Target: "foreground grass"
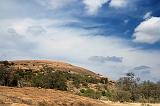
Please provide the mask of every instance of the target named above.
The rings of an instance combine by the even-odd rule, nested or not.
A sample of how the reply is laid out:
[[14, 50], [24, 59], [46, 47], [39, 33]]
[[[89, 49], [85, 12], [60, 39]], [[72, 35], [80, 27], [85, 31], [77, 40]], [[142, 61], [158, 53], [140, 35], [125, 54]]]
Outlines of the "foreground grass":
[[30, 87], [18, 88], [8, 87], [4, 87], [0, 86], [0, 106], [160, 106], [160, 104], [155, 104], [145, 105], [147, 104], [142, 105], [142, 103], [121, 103], [106, 101], [102, 101], [89, 98], [76, 95], [69, 93], [65, 91], [62, 91], [50, 89], [43, 89]]
[[160, 106], [160, 104], [156, 103], [157, 104], [147, 103], [126, 103], [128, 102], [124, 103], [115, 102], [107, 101], [102, 101], [105, 103], [112, 106]]
[[42, 89], [30, 87], [21, 88], [5, 87], [0, 86], [0, 106], [111, 106], [107, 104], [97, 100], [92, 99], [85, 97], [83, 97], [76, 95], [63, 91], [56, 90], [50, 89]]

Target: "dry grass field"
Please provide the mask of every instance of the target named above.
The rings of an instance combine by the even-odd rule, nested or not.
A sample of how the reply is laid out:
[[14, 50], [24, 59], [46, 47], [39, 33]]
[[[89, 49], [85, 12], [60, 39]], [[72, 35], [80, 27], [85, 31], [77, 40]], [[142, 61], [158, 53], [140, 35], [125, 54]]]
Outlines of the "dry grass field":
[[140, 103], [115, 103], [108, 101], [103, 101], [92, 99], [85, 97], [80, 96], [72, 94], [68, 92], [61, 91], [50, 89], [35, 88], [31, 87], [18, 88], [8, 87], [4, 87], [0, 86], [0, 106], [160, 106], [160, 104], [157, 104], [143, 105]]
[[110, 101], [102, 101], [107, 104], [105, 105], [108, 106], [106, 105], [115, 106], [160, 106], [160, 104], [155, 104], [143, 103], [145, 104], [141, 103], [117, 103], [119, 102], [115, 103]]
[[100, 101], [84, 97], [82, 97], [77, 95], [69, 94], [71, 93], [56, 90], [48, 89], [33, 88], [31, 87], [20, 88], [4, 87], [0, 87], [0, 106], [110, 106]]

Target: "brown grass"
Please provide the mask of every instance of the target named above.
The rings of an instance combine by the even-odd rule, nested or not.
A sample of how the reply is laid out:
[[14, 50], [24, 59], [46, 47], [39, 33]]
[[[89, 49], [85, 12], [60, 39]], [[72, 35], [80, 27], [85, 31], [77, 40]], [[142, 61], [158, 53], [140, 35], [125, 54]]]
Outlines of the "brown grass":
[[[4, 87], [0, 86], [0, 106], [148, 106], [146, 105], [142, 105], [142, 103], [116, 103], [109, 101], [103, 101], [92, 99], [85, 97], [80, 96], [72, 94], [68, 92], [61, 91], [50, 89], [45, 89], [29, 87], [22, 88]], [[160, 104], [150, 104], [150, 106], [160, 106]]]
[[0, 87], [0, 106], [10, 106], [8, 105], [15, 106], [109, 106], [104, 103], [99, 101], [99, 100], [90, 99], [90, 98], [83, 97], [76, 95], [74, 95], [70, 93], [62, 91], [55, 90], [49, 89], [42, 89], [29, 87], [21, 88], [4, 87]]

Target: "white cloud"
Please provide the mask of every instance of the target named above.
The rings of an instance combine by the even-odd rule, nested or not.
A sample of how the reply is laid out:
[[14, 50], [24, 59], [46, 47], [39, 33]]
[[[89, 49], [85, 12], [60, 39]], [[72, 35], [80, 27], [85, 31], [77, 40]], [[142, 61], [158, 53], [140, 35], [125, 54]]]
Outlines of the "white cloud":
[[86, 8], [88, 12], [88, 14], [91, 14], [92, 15], [97, 13], [98, 9], [102, 7], [102, 5], [108, 2], [110, 0], [83, 0], [83, 2], [86, 6]]
[[110, 0], [112, 1], [108, 0], [83, 0], [83, 3], [87, 6], [85, 7], [87, 10], [88, 14], [92, 15], [96, 14], [99, 9], [106, 3], [109, 3], [109, 6], [115, 8], [119, 8], [126, 7], [128, 3], [128, 0]]
[[111, 0], [110, 5], [111, 7], [118, 8], [126, 7], [129, 1], [127, 0]]
[[143, 19], [146, 19], [144, 20], [151, 18], [152, 12], [150, 12], [152, 11], [148, 12], [144, 15]]
[[[5, 59], [52, 59], [61, 60], [72, 63], [72, 64], [79, 65], [92, 70], [98, 73], [103, 74], [110, 77], [115, 79], [130, 69], [132, 69], [136, 66], [143, 65], [153, 67], [153, 70], [150, 72], [160, 75], [159, 70], [160, 67], [157, 65], [155, 65], [160, 63], [159, 57], [160, 51], [154, 51], [151, 53], [144, 50], [140, 50], [132, 51], [130, 50], [136, 49], [128, 45], [126, 40], [115, 37], [93, 36], [91, 29], [90, 31], [78, 28], [62, 27], [61, 25], [72, 22], [72, 21], [68, 20], [54, 19], [37, 19], [25, 18], [27, 19], [15, 20], [0, 20], [1, 24], [0, 25], [0, 40], [1, 44], [0, 46], [1, 50], [0, 55], [4, 56], [5, 53]], [[90, 61], [87, 59], [92, 56], [97, 56], [108, 57], [106, 56], [113, 57], [111, 56], [119, 57], [123, 57], [123, 61], [118, 63], [114, 62], [107, 62], [103, 64]], [[40, 33], [40, 36], [35, 35], [35, 31], [41, 31], [42, 27], [44, 31], [45, 29], [45, 33]], [[29, 29], [35, 26], [38, 26], [38, 30], [33, 28], [31, 32]]]
[[[89, 15], [93, 15], [97, 14], [98, 10], [105, 4], [108, 3], [110, 7], [117, 8], [119, 8], [126, 7], [128, 3], [128, 0], [82, 0], [82, 2], [85, 6], [85, 8], [87, 12]], [[81, 1], [75, 0], [35, 0], [35, 1], [43, 6], [45, 6], [47, 9], [56, 10], [71, 6], [75, 5], [76, 2], [81, 3]]]
[[133, 37], [136, 38], [132, 41], [136, 42], [143, 43], [153, 44], [160, 41], [160, 17], [153, 17], [149, 19], [144, 21], [137, 26], [133, 35]]
[[41, 4], [41, 5], [47, 7], [49, 9], [55, 10], [63, 8], [67, 6], [70, 6], [68, 5], [76, 0], [37, 0], [35, 1]]

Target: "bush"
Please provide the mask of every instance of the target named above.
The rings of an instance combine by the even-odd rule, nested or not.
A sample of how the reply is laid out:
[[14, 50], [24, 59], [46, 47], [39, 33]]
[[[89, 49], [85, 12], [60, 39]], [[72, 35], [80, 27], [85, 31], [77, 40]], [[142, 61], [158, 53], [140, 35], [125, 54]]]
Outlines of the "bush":
[[106, 96], [106, 91], [102, 91], [102, 96]]
[[79, 80], [74, 80], [72, 84], [77, 88], [80, 88], [80, 84], [81, 84]]
[[127, 91], [119, 90], [116, 92], [116, 96], [115, 94], [116, 98], [115, 96], [116, 101], [125, 102], [129, 102], [131, 97], [131, 93]]
[[5, 66], [0, 66], [0, 85], [5, 86], [12, 86], [12, 82], [14, 78], [14, 76], [13, 71]]
[[32, 83], [31, 81], [32, 85], [32, 86], [37, 87], [44, 87], [44, 81], [43, 83], [44, 77], [44, 75], [40, 73], [36, 75], [32, 78]]
[[85, 89], [81, 89], [80, 91], [81, 93], [85, 93]]
[[67, 82], [65, 75], [64, 76], [63, 72], [59, 71], [54, 71], [56, 72], [47, 72], [44, 76], [44, 83], [46, 88], [52, 88], [50, 89], [56, 88], [60, 90], [67, 90], [66, 80]]
[[81, 94], [80, 95], [88, 97], [95, 99], [100, 99], [101, 97], [101, 92], [94, 91], [93, 89], [87, 88], [89, 89], [84, 90], [86, 89], [82, 89], [80, 90]]

